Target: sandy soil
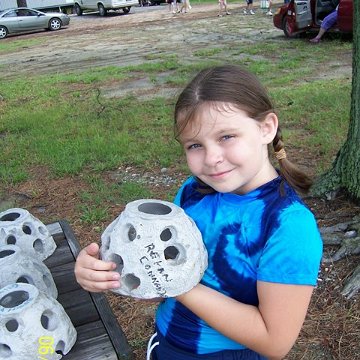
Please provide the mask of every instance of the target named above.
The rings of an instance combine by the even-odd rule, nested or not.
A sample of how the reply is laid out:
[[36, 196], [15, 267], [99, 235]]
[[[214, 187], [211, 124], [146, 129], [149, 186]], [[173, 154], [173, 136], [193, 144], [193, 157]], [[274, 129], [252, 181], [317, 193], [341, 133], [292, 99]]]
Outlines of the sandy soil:
[[103, 18], [96, 14], [87, 14], [80, 17], [71, 14], [70, 26], [57, 32], [51, 32], [47, 31], [18, 36], [10, 36], [1, 43], [27, 39], [31, 40], [28, 45], [15, 52], [0, 57], [0, 77], [7, 78], [12, 77], [16, 74], [33, 72], [39, 74], [72, 71], [96, 66], [123, 65], [135, 65], [148, 62], [152, 55], [167, 54], [181, 54], [186, 61], [191, 61], [194, 50], [219, 44], [223, 49], [228, 45], [230, 49], [236, 43], [255, 41], [259, 39], [274, 38], [284, 41], [284, 34], [273, 26], [272, 18], [264, 15], [260, 8], [255, 16], [246, 16], [242, 14], [244, 3], [232, 4], [230, 8], [232, 15], [217, 18], [217, 6], [215, 0], [213, 5], [194, 5], [190, 13], [173, 15], [165, 4], [145, 8], [133, 7], [129, 14], [125, 15], [121, 12], [113, 13]]
[[[281, 30], [274, 27], [272, 17], [266, 16], [263, 10], [257, 9], [255, 16], [243, 15], [244, 2], [229, 5], [231, 16], [217, 17], [218, 7], [215, 0], [213, 5], [200, 5], [193, 1], [193, 7], [189, 13], [173, 15], [166, 4], [148, 7], [133, 7], [129, 14], [125, 15], [121, 12], [112, 12], [106, 17], [101, 17], [95, 13], [89, 13], [80, 17], [71, 14], [70, 25], [56, 32], [44, 31], [34, 33], [11, 36], [1, 41], [1, 44], [18, 40], [29, 40], [28, 44], [13, 52], [0, 57], [0, 78], [9, 79], [19, 75], [32, 73], [39, 74], [73, 72], [100, 66], [118, 66], [137, 65], [157, 61], [162, 57], [167, 55], [180, 54], [185, 62], [199, 61], [193, 54], [198, 50], [220, 47], [219, 58], [225, 62], [241, 58], [240, 48], [242, 44], [249, 44], [268, 39], [279, 43], [279, 51], [284, 42], [288, 41]], [[141, 96], [155, 95], [166, 96], [170, 88], [155, 87], [148, 79], [136, 79], [132, 82], [126, 81], [126, 88], [115, 86], [102, 89], [103, 95], [109, 97], [122, 95], [126, 92], [135, 92]], [[351, 56], [339, 54], [339, 58], [335, 59], [325, 69], [319, 69], [319, 77], [351, 76]], [[274, 0], [274, 9], [281, 4], [281, 0]], [[332, 72], [326, 71], [332, 65]]]

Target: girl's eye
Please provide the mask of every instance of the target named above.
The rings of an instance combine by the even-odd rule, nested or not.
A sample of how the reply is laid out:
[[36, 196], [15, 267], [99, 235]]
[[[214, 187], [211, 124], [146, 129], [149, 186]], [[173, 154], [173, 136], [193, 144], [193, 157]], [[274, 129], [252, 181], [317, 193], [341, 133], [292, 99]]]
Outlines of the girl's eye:
[[187, 145], [187, 150], [190, 150], [195, 149], [201, 147], [201, 145], [199, 144], [192, 144], [188, 146]]
[[234, 137], [234, 135], [226, 135], [222, 137], [221, 140], [221, 141], [226, 140], [227, 140]]

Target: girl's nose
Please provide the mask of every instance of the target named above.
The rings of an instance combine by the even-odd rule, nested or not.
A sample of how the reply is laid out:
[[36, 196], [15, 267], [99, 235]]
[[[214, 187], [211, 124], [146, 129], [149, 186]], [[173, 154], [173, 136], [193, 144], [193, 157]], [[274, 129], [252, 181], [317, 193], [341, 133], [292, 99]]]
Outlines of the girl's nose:
[[204, 158], [205, 165], [210, 166], [214, 166], [217, 164], [222, 162], [223, 160], [223, 155], [222, 150], [216, 147], [206, 150], [205, 159]]

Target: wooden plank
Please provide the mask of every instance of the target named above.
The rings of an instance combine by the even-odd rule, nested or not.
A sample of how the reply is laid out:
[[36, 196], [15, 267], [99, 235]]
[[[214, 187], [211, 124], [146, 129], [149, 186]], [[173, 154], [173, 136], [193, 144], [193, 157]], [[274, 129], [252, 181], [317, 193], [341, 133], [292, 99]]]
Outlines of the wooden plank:
[[75, 344], [69, 353], [61, 358], [65, 360], [119, 360], [115, 352], [114, 353], [113, 345], [108, 336], [104, 327], [103, 323], [99, 320], [85, 325], [80, 326], [76, 328], [77, 332], [77, 340]]
[[57, 300], [60, 302], [69, 316], [74, 326], [76, 327], [92, 322], [100, 320], [99, 314], [88, 292], [81, 289], [59, 295]]
[[69, 292], [77, 289], [81, 289], [80, 285], [77, 283], [74, 272], [74, 267], [75, 263], [73, 262], [57, 266], [50, 269], [52, 275], [57, 287], [59, 294]]
[[49, 268], [52, 268], [65, 263], [74, 262], [74, 258], [67, 242], [65, 238], [64, 238], [59, 241], [58, 239], [56, 242], [57, 248], [51, 256], [44, 260], [44, 264]]
[[[66, 359], [89, 360], [95, 359], [97, 360], [114, 359], [129, 360], [133, 359], [133, 354], [125, 336], [112, 311], [104, 294], [87, 292], [78, 285], [75, 278], [74, 271], [75, 260], [80, 251], [80, 247], [70, 226], [67, 221], [62, 220], [47, 226], [59, 248], [54, 253], [48, 261], [55, 282], [58, 288], [59, 294], [59, 302], [63, 304], [64, 308], [68, 313], [70, 318], [74, 319], [73, 323], [78, 333], [78, 339], [75, 345], [68, 355], [66, 355]], [[95, 351], [92, 345], [93, 341], [96, 345]], [[109, 351], [109, 342], [113, 351]], [[101, 321], [95, 321], [97, 316]], [[67, 252], [71, 252], [71, 257]], [[97, 323], [95, 330], [94, 327]]]
[[54, 222], [56, 223], [47, 224], [46, 226], [53, 238], [54, 238], [55, 242], [59, 242], [64, 239], [65, 239], [65, 235], [59, 222]]
[[[133, 358], [132, 351], [122, 330], [119, 324], [114, 316], [112, 311], [104, 295], [100, 293], [90, 293], [90, 297], [91, 296], [100, 315], [104, 322], [104, 325], [108, 333], [116, 351], [120, 359], [129, 360]], [[80, 247], [71, 228], [66, 220], [59, 221], [59, 222], [75, 258], [77, 257], [80, 251]]]

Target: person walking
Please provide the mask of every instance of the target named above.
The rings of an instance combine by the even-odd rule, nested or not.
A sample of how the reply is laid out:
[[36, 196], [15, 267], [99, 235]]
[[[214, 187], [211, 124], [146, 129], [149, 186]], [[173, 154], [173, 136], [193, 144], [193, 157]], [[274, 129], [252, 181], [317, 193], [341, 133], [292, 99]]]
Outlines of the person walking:
[[223, 16], [223, 13], [227, 15], [231, 15], [232, 14], [228, 11], [227, 6], [227, 0], [218, 0], [219, 6], [219, 10], [218, 15], [219, 17]]
[[255, 15], [255, 12], [253, 10], [253, 0], [246, 0], [246, 5], [247, 3], [246, 7], [243, 12], [246, 16], [248, 14], [252, 15]]
[[267, 10], [266, 15], [271, 16], [273, 16], [273, 14], [271, 10], [272, 4], [272, 0], [268, 0], [268, 12]]
[[187, 13], [190, 9], [191, 8], [189, 0], [181, 0], [181, 5], [179, 11], [181, 13]]

